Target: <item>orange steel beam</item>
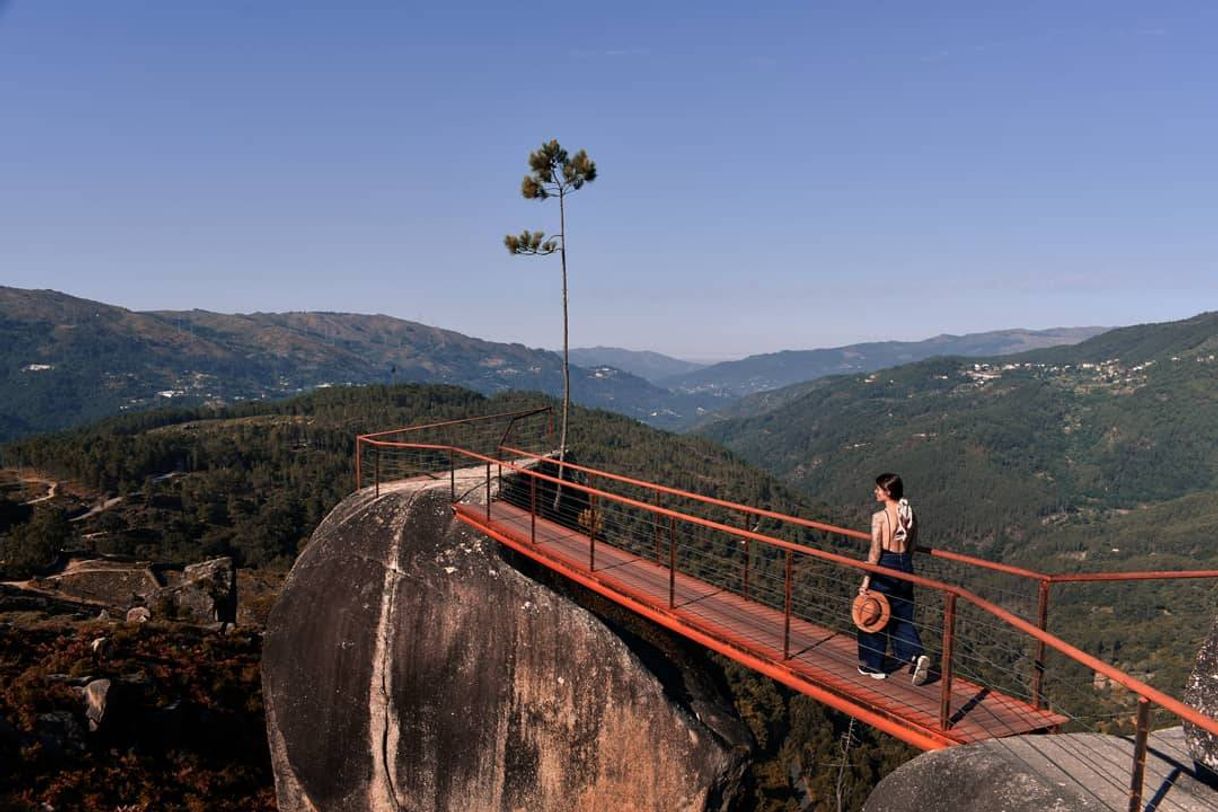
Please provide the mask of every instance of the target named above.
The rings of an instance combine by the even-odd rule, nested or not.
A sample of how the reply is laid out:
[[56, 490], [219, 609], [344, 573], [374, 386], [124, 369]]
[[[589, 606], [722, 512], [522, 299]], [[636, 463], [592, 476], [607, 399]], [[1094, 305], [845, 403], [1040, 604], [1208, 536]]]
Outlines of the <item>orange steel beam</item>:
[[897, 722], [869, 708], [803, 678], [787, 668], [740, 648], [732, 643], [686, 623], [675, 610], [668, 612], [613, 589], [596, 578], [571, 568], [528, 545], [519, 543], [509, 535], [500, 532], [491, 525], [484, 525], [461, 512], [455, 513], [457, 519], [543, 565], [657, 623], [821, 702], [854, 717], [915, 747], [925, 750], [942, 749], [957, 743], [933, 731]]

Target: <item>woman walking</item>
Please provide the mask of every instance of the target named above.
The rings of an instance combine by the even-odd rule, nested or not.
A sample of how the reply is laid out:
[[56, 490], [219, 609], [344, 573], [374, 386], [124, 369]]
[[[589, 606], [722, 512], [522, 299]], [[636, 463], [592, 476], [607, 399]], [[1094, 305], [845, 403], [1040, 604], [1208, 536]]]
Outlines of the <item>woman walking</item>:
[[[865, 573], [858, 593], [865, 595], [872, 589], [886, 596], [891, 608], [891, 618], [884, 628], [870, 633], [861, 629], [858, 633], [859, 673], [880, 680], [887, 678], [886, 655], [890, 641], [893, 656], [901, 665], [910, 667], [913, 685], [923, 685], [929, 677], [930, 659], [925, 654], [914, 620], [913, 585], [907, 581], [878, 574]], [[873, 514], [871, 525], [871, 543], [867, 561], [872, 564], [909, 574], [913, 574], [912, 557], [916, 546], [917, 524], [915, 515], [909, 501], [903, 497], [903, 482], [897, 474], [885, 473], [877, 477], [874, 495], [883, 508]]]

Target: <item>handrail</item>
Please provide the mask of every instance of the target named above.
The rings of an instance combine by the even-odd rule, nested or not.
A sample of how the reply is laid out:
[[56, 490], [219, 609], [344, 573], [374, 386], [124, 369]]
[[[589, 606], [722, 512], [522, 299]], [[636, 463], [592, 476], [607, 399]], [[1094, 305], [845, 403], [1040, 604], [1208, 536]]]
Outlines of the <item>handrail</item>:
[[560, 479], [514, 463], [452, 446], [422, 445], [423, 449], [450, 450], [455, 454], [516, 471], [521, 474], [658, 514], [676, 518], [725, 533], [861, 571], [874, 573], [901, 580], [962, 599], [1073, 660], [1106, 677], [1136, 694], [1152, 701], [1181, 718], [1214, 735], [1218, 735], [1218, 721], [1100, 660], [989, 601], [962, 587], [886, 568], [832, 553], [672, 510], [588, 486]]
[[382, 438], [418, 433], [423, 431], [458, 426], [467, 426], [471, 424], [482, 424], [495, 420], [502, 420], [510, 418], [506, 429], [497, 439], [496, 448], [502, 448], [517, 421], [540, 414], [551, 413], [551, 430], [553, 406], [541, 406], [528, 409], [515, 410], [464, 418], [456, 418], [377, 432], [356, 435], [355, 444], [354, 476], [357, 489], [362, 486], [363, 468], [363, 449], [367, 447], [377, 452], [374, 458], [375, 479], [379, 487], [380, 473], [380, 448], [413, 447], [418, 445], [401, 440], [390, 440]]
[[1218, 570], [1184, 570], [1180, 571], [1142, 571], [1071, 573], [1055, 574], [1047, 576], [1052, 583], [1123, 581], [1173, 579], [1191, 579], [1218, 578]]
[[518, 410], [478, 416], [469, 418], [458, 418], [442, 421], [365, 434], [357, 435], [357, 441], [373, 442], [375, 438], [379, 438], [388, 435], [419, 431], [452, 425], [487, 421], [507, 417], [520, 418], [553, 411], [553, 406], [545, 406], [527, 410]]
[[[1218, 570], [1151, 571], [1076, 573], [1052, 574], [992, 561], [962, 553], [918, 544], [914, 551], [951, 561], [1033, 580], [1056, 583], [1096, 581], [1149, 580], [1172, 578], [1218, 578]], [[555, 464], [615, 481], [760, 517], [769, 518], [799, 526], [868, 541], [872, 538], [865, 532], [745, 505], [653, 483], [565, 461], [547, 458], [543, 455], [503, 445], [503, 450], [518, 456], [546, 459]]]
[[[806, 527], [863, 539], [870, 540], [870, 536], [866, 533], [812, 520], [795, 517], [760, 508], [756, 508], [678, 489], [603, 471], [565, 461], [550, 460], [556, 464], [616, 481], [645, 488], [666, 494], [694, 500], [721, 507], [725, 507], [758, 516], [791, 522]], [[540, 459], [549, 459], [542, 455], [506, 446], [504, 450], [510, 453]]]

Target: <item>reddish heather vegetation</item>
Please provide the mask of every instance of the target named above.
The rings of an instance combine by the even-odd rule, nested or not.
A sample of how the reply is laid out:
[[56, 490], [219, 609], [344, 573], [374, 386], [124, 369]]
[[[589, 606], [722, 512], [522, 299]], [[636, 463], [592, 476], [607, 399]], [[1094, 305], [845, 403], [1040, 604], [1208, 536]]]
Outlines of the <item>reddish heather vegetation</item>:
[[[229, 627], [228, 633], [180, 624], [82, 620], [42, 613], [0, 613], [0, 764], [0, 809], [271, 810], [276, 806], [264, 728], [259, 665], [261, 634], [250, 629]], [[104, 685], [104, 711], [87, 714], [85, 685], [96, 695]]]

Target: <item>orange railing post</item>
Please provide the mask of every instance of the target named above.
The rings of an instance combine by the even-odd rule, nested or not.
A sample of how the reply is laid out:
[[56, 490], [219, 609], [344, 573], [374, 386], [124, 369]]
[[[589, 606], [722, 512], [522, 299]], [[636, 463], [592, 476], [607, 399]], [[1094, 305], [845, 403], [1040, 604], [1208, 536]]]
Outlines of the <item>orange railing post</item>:
[[356, 441], [355, 466], [355, 480], [356, 491], [362, 487], [362, 472], [361, 468], [362, 448], [362, 437], [357, 436]]
[[595, 571], [596, 518], [596, 497], [593, 495], [589, 497], [588, 519], [589, 539], [589, 571]]
[[491, 516], [491, 464], [488, 460], [486, 464], [486, 519], [489, 523]]
[[455, 463], [453, 450], [450, 446], [448, 453], [450, 473], [450, 497], [452, 501], [456, 501], [455, 478]]
[[530, 537], [531, 543], [536, 544], [537, 497], [537, 480], [535, 476], [530, 476]]
[[744, 597], [748, 598], [750, 595], [750, 573], [751, 551], [751, 540], [747, 538], [744, 541], [745, 558], [744, 573]]
[[784, 639], [783, 660], [790, 659], [790, 633], [792, 602], [792, 551], [787, 548], [785, 559], [785, 599], [784, 622]]
[[378, 446], [374, 448], [374, 462], [375, 496], [379, 498], [380, 472], [380, 448]]
[[[659, 522], [653, 522], [654, 532], [655, 554], [656, 563], [660, 563], [662, 560], [661, 540], [662, 534], [662, 530]], [[661, 497], [658, 487], [655, 491], [654, 503], [658, 510], [661, 506]]]
[[[744, 552], [743, 575], [743, 596], [748, 599], [750, 586], [750, 540], [746, 536], [743, 540]], [[743, 528], [747, 530], [749, 526], [749, 514], [745, 513], [742, 519]]]
[[1139, 812], [1142, 808], [1142, 800], [1146, 759], [1150, 701], [1144, 697], [1139, 697], [1136, 721], [1136, 730], [1132, 772], [1129, 792], [1130, 796], [1129, 808], [1130, 812]]
[[954, 635], [955, 629], [956, 607], [956, 593], [948, 592], [945, 596], [944, 621], [941, 670], [941, 689], [939, 722], [941, 731], [947, 731], [950, 725], [951, 715], [951, 695], [953, 676]]
[[[1042, 707], [1042, 691], [1045, 666], [1046, 645], [1043, 640], [1038, 640], [1036, 646], [1036, 652], [1032, 682], [1031, 696], [1033, 707], [1039, 711]], [[1047, 579], [1042, 579], [1039, 584], [1038, 593], [1037, 626], [1042, 631], [1047, 631], [1049, 591], [1052, 583]]]
[[669, 608], [675, 608], [675, 577], [676, 567], [675, 544], [675, 516], [669, 516], [669, 568], [670, 572], [669, 581]]

